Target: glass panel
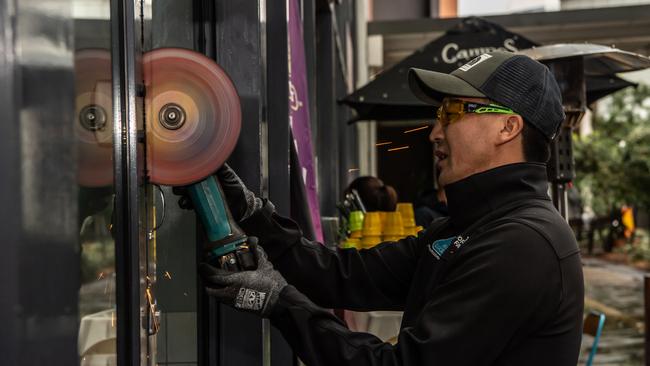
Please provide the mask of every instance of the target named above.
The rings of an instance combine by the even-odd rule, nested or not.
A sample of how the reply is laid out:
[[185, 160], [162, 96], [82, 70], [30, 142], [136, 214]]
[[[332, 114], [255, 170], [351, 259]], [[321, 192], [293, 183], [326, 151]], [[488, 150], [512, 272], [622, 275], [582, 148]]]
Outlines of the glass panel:
[[76, 160], [75, 141], [72, 125], [74, 90], [71, 2], [66, 0], [21, 0], [17, 1], [0, 1], [0, 108], [2, 115], [0, 126], [0, 201], [4, 207], [0, 211], [0, 233], [2, 237], [2, 254], [0, 258], [0, 313], [3, 317], [3, 326], [0, 338], [1, 365], [74, 364], [79, 361], [76, 350], [78, 315], [79, 261]]
[[[197, 349], [197, 305], [196, 234], [196, 224], [194, 212], [180, 209], [177, 203], [178, 197], [173, 194], [170, 186], [149, 186], [147, 205], [149, 228], [158, 227], [148, 236], [147, 255], [147, 273], [143, 275], [143, 280], [149, 284], [149, 292], [160, 322], [158, 332], [152, 332], [148, 344], [148, 359], [158, 365], [196, 365], [198, 361]], [[148, 51], [169, 47], [190, 49], [194, 48], [193, 2], [172, 0], [144, 0], [144, 27], [143, 46], [145, 57]], [[149, 70], [149, 76], [157, 80], [163, 79], [162, 75], [156, 74], [156, 70]], [[147, 103], [147, 98], [144, 105], [145, 113], [155, 113]], [[153, 89], [148, 84], [147, 89], [148, 94], [154, 93]], [[148, 130], [152, 126], [144, 126]], [[147, 68], [146, 60], [143, 67]], [[151, 153], [150, 147], [146, 153]]]
[[80, 251], [79, 328], [78, 348], [80, 365], [116, 365], [116, 346], [115, 259], [115, 244], [112, 234], [114, 198], [113, 177], [113, 130], [110, 31], [110, 12], [108, 0], [74, 0], [73, 6], [75, 37], [75, 110], [73, 120], [77, 152], [77, 180], [79, 187], [78, 212], [78, 226]]

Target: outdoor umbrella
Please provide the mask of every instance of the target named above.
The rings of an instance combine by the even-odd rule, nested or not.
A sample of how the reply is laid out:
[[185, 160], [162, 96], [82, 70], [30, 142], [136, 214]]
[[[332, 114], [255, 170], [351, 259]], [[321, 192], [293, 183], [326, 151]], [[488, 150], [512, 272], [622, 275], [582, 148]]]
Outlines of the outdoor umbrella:
[[[407, 75], [409, 69], [413, 67], [448, 73], [481, 54], [495, 50], [516, 51], [538, 46], [536, 43], [520, 35], [508, 31], [497, 24], [475, 17], [469, 17], [462, 20], [443, 35], [429, 43], [392, 67], [384, 71], [373, 80], [346, 97], [341, 102], [354, 108], [358, 114], [349, 123], [361, 120], [401, 120], [434, 118], [434, 111], [430, 106], [419, 101], [409, 90]], [[614, 74], [608, 75], [587, 76], [586, 85], [587, 99], [588, 103], [621, 89], [634, 84], [621, 79]]]

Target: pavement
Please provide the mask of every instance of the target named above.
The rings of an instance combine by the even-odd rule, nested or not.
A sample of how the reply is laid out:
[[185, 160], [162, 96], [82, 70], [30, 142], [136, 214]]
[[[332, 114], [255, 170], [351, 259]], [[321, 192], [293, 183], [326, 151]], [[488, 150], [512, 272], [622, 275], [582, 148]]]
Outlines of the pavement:
[[[595, 258], [583, 258], [585, 283], [585, 309], [601, 311], [606, 314], [607, 318], [593, 365], [621, 366], [644, 365], [644, 329], [643, 284], [645, 272], [628, 266], [612, 263]], [[589, 348], [594, 339], [586, 334], [583, 338], [581, 357], [578, 365], [584, 365]]]

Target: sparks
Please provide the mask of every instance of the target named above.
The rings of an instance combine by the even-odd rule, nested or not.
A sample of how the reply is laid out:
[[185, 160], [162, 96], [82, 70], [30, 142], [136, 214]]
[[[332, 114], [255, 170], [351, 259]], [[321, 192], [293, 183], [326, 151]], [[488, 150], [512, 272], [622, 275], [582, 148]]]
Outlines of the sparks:
[[411, 147], [407, 145], [408, 146], [405, 146], [389, 149], [386, 151], [390, 152], [402, 150], [408, 149]]
[[100, 272], [98, 276], [97, 280], [99, 280], [103, 278], [104, 278], [104, 272]]
[[378, 147], [378, 146], [382, 146], [392, 144], [392, 142], [382, 142], [374, 144]]
[[166, 278], [170, 280], [172, 279], [171, 274], [167, 271], [165, 271], [164, 276]]
[[361, 170], [358, 168], [350, 168], [349, 170], [348, 168], [348, 173], [352, 173]]
[[424, 126], [420, 127], [404, 131], [403, 133], [405, 134], [421, 130], [427, 129], [430, 126]]
[[147, 299], [149, 303], [149, 304], [153, 304], [153, 297], [150, 288], [146, 288], [145, 292], [146, 292]]

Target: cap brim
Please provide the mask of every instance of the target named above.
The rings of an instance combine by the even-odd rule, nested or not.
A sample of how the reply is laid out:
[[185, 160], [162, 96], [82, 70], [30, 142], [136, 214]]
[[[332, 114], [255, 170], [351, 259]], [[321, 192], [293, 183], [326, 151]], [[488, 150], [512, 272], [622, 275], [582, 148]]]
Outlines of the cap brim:
[[426, 103], [436, 105], [440, 105], [445, 96], [472, 97], [486, 97], [484, 94], [462, 79], [453, 75], [444, 73], [436, 72], [414, 68], [410, 68], [408, 76], [410, 90], [417, 98]]

